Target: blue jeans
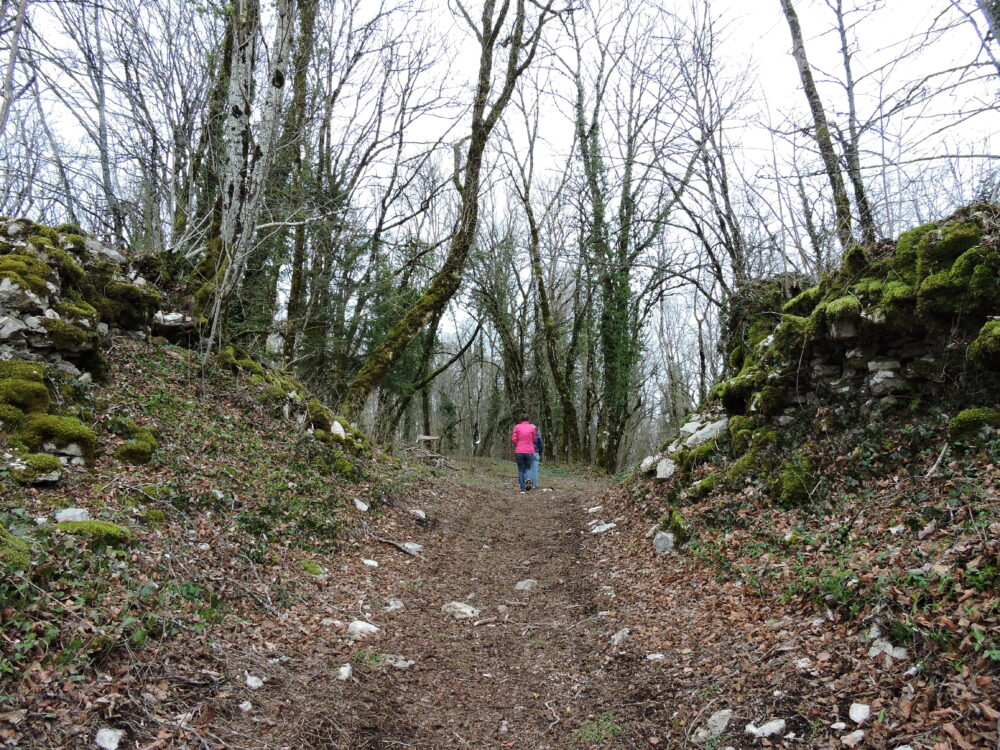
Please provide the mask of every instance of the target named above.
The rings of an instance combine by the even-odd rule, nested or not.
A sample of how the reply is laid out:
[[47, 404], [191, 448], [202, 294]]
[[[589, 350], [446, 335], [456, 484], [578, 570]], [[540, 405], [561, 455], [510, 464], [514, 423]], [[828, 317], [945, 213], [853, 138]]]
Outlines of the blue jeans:
[[533, 489], [537, 489], [539, 485], [538, 482], [540, 458], [540, 454], [536, 453], [532, 455], [532, 461], [530, 473], [530, 477]]
[[530, 453], [515, 453], [515, 457], [517, 465], [519, 486], [521, 491], [525, 491], [526, 487], [526, 479], [530, 478], [531, 467], [534, 454]]

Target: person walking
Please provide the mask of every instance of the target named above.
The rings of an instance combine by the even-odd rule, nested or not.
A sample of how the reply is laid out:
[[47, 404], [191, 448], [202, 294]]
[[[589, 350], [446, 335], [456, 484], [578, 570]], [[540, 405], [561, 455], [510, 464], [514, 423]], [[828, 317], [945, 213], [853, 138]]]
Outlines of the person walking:
[[535, 452], [535, 437], [538, 430], [528, 420], [528, 415], [522, 413], [521, 420], [513, 429], [511, 440], [512, 440], [518, 471], [518, 479], [521, 494], [531, 488], [530, 475], [532, 463]]
[[530, 476], [530, 484], [531, 488], [535, 489], [539, 488], [539, 466], [544, 448], [544, 443], [541, 432], [536, 425], [536, 433], [534, 443], [534, 451]]

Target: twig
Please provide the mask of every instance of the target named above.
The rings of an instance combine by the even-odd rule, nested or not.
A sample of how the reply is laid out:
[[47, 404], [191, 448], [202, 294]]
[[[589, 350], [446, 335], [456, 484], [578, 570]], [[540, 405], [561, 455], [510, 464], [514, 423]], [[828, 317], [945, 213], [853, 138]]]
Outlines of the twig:
[[548, 708], [553, 715], [554, 721], [549, 724], [547, 730], [550, 730], [559, 723], [561, 720], [557, 713], [550, 704], [552, 702], [546, 702], [544, 705]]
[[387, 539], [379, 537], [374, 537], [376, 541], [392, 546], [410, 556], [423, 559], [419, 553], [410, 551], [403, 544]]
[[947, 441], [942, 448], [937, 458], [926, 474], [924, 478], [930, 478], [937, 470], [948, 451], [950, 446], [950, 445]]

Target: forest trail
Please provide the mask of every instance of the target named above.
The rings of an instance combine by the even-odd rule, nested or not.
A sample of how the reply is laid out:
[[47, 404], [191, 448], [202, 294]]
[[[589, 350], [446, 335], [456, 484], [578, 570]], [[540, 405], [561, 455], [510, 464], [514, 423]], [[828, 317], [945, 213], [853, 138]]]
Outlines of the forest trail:
[[[604, 747], [649, 747], [650, 732], [642, 731], [636, 705], [625, 704], [626, 687], [614, 666], [613, 634], [622, 627], [600, 594], [597, 572], [602, 562], [587, 524], [597, 516], [586, 512], [593, 504], [594, 491], [567, 477], [543, 482], [543, 490], [520, 494], [512, 480], [490, 475], [465, 475], [422, 501], [433, 526], [419, 541], [426, 547], [401, 581], [395, 572], [380, 567], [372, 573], [372, 596], [380, 601], [395, 597], [406, 603], [402, 609], [375, 615], [381, 629], [376, 651], [403, 655], [414, 664], [404, 669], [390, 667], [372, 650], [370, 671], [356, 665], [365, 661], [366, 644], [360, 641], [355, 656], [356, 674], [381, 681], [377, 715], [368, 717], [368, 738], [354, 746], [443, 748], [458, 747], [571, 748], [597, 743]], [[442, 612], [442, 606], [457, 600], [480, 610], [473, 618], [458, 620]], [[516, 583], [529, 579], [538, 581], [533, 591], [515, 590]]]

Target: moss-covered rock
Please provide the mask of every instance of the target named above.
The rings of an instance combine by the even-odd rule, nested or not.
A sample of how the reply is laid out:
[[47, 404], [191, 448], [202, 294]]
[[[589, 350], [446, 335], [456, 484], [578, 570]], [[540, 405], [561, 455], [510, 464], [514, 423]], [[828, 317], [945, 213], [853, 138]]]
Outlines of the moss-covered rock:
[[103, 287], [103, 299], [95, 304], [101, 312], [102, 319], [109, 324], [116, 324], [127, 329], [139, 329], [148, 326], [162, 301], [162, 296], [154, 289], [148, 286], [140, 286], [122, 281], [111, 281]]
[[979, 220], [972, 218], [945, 223], [941, 228], [924, 234], [916, 245], [917, 263], [917, 277], [918, 281], [933, 273], [950, 267], [954, 261], [966, 251], [978, 244], [982, 236], [982, 228]]
[[84, 537], [93, 544], [104, 546], [122, 546], [129, 542], [131, 535], [129, 529], [110, 522], [90, 520], [92, 521], [64, 521], [56, 524], [55, 529], [71, 535]]
[[0, 429], [9, 432], [14, 432], [23, 421], [25, 416], [24, 412], [16, 407], [4, 404], [0, 404]]
[[32, 255], [21, 253], [10, 253], [0, 256], [0, 279], [8, 279], [16, 285], [37, 295], [48, 295], [48, 288], [46, 282], [52, 274], [52, 269], [49, 265]]
[[781, 309], [782, 313], [792, 314], [800, 316], [808, 316], [813, 310], [821, 299], [823, 295], [821, 288], [817, 285], [806, 289], [802, 292], [784, 304]]
[[322, 404], [318, 399], [313, 398], [306, 402], [307, 414], [310, 426], [314, 428], [329, 432], [331, 428], [331, 420], [329, 411]]
[[0, 566], [6, 570], [25, 571], [30, 565], [29, 547], [23, 540], [15, 538], [4, 526], [0, 524]]
[[308, 574], [314, 576], [322, 576], [325, 572], [323, 568], [315, 562], [307, 560], [301, 560], [299, 563], [300, 567]]
[[974, 438], [986, 428], [1000, 428], [1000, 410], [987, 407], [965, 409], [949, 421], [949, 436], [955, 440], [965, 440]]
[[40, 323], [46, 330], [54, 345], [58, 348], [65, 351], [74, 352], [93, 346], [95, 334], [84, 329], [79, 326], [61, 319], [45, 317], [40, 319]]
[[692, 498], [697, 499], [705, 497], [724, 485], [726, 480], [726, 474], [722, 472], [712, 472], [701, 480], [691, 489], [690, 494]]
[[826, 307], [826, 315], [828, 320], [860, 319], [862, 308], [860, 301], [854, 295], [847, 295], [834, 300], [828, 303]]
[[867, 270], [869, 262], [864, 248], [860, 245], [853, 245], [844, 255], [841, 261], [841, 274], [851, 278], [858, 278]]
[[903, 275], [904, 279], [911, 282], [915, 281], [917, 260], [917, 246], [925, 236], [937, 228], [937, 222], [929, 222], [901, 234], [897, 241], [895, 251], [895, 265]]
[[1000, 369], [1000, 320], [994, 320], [986, 323], [970, 346], [968, 352], [969, 359], [980, 366], [993, 369]]
[[24, 468], [12, 468], [10, 472], [11, 477], [20, 483], [30, 485], [41, 481], [48, 476], [48, 481], [52, 481], [56, 474], [61, 471], [62, 465], [59, 459], [51, 454], [39, 453], [33, 453], [17, 457], [16, 461]]
[[17, 360], [5, 360], [0, 362], [0, 379], [7, 379], [26, 380], [41, 383], [44, 381], [44, 365], [40, 363]]
[[771, 488], [772, 496], [780, 506], [786, 508], [799, 507], [807, 503], [815, 484], [814, 473], [816, 469], [811, 458], [804, 454], [796, 454], [791, 457], [781, 464]]
[[760, 390], [755, 399], [753, 406], [757, 411], [766, 416], [775, 416], [783, 409], [788, 402], [788, 392], [783, 388], [775, 386], [766, 386]]
[[15, 407], [23, 413], [44, 413], [48, 411], [50, 404], [50, 395], [47, 388], [43, 383], [31, 380], [13, 379], [0, 379], [0, 403]]
[[692, 538], [692, 529], [678, 510], [674, 509], [664, 514], [659, 520], [659, 529], [670, 533], [674, 536], [675, 544], [684, 544]]
[[756, 420], [751, 417], [739, 415], [735, 415], [729, 418], [728, 429], [730, 438], [730, 442], [734, 455], [738, 456], [744, 454], [749, 448], [753, 430], [756, 426]]
[[79, 445], [85, 459], [89, 464], [93, 461], [96, 445], [96, 437], [93, 431], [85, 426], [77, 418], [43, 414], [30, 414], [25, 417], [14, 436], [31, 451], [38, 451], [43, 443], [50, 442], [61, 448], [74, 444]]

